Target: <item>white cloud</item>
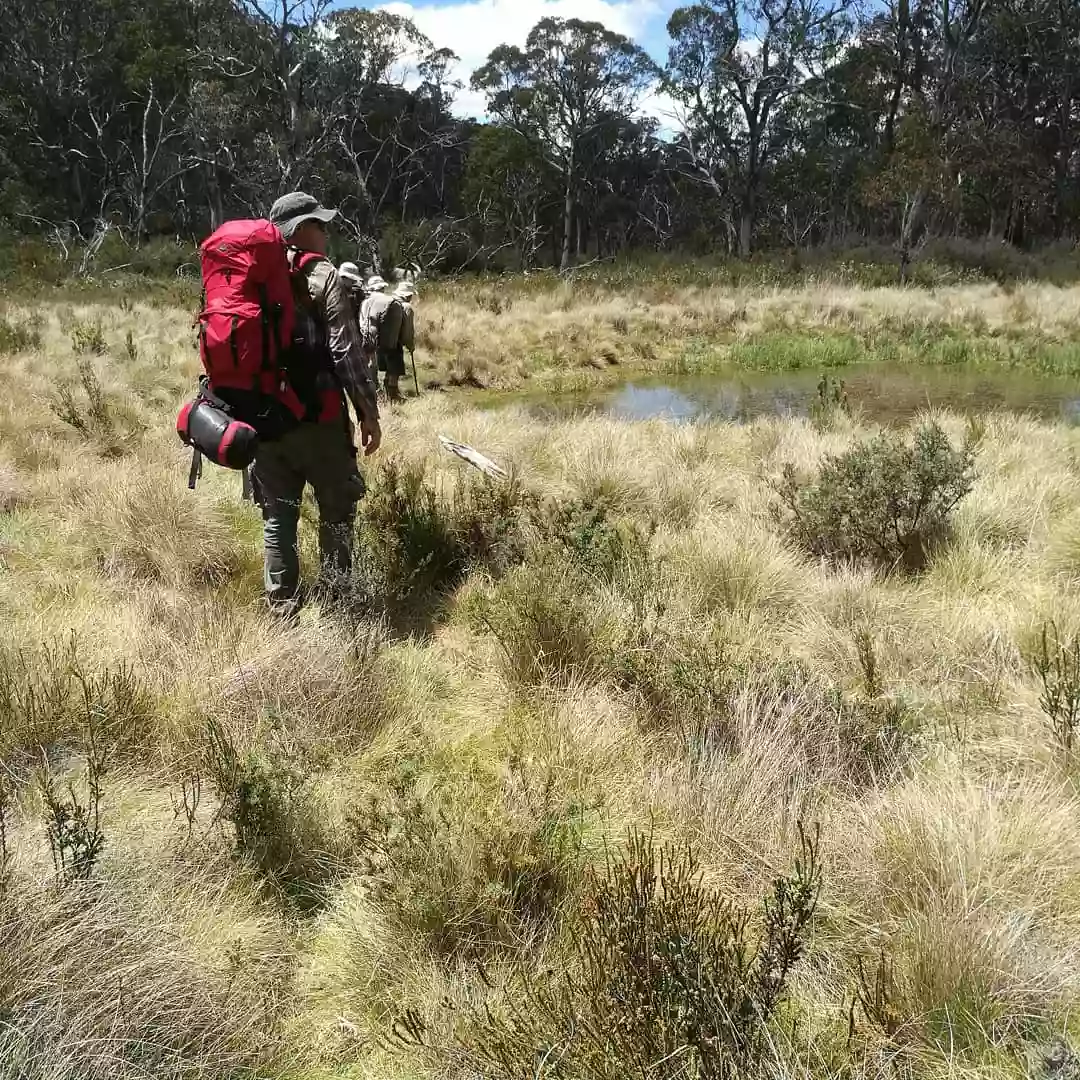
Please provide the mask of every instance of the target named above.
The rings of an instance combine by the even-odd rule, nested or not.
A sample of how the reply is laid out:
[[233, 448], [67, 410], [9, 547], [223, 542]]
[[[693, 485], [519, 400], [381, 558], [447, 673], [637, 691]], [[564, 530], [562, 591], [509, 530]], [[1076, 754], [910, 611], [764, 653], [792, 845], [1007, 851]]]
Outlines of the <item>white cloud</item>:
[[461, 0], [436, 6], [394, 0], [378, 5], [379, 9], [409, 18], [438, 47], [449, 48], [461, 58], [451, 74], [465, 85], [455, 100], [455, 111], [464, 117], [483, 118], [485, 114], [484, 96], [470, 90], [468, 85], [471, 74], [484, 63], [492, 49], [504, 43], [522, 47], [531, 28], [543, 17], [573, 18], [601, 22], [609, 29], [640, 41], [647, 31], [650, 21], [662, 15], [671, 6], [658, 0]]

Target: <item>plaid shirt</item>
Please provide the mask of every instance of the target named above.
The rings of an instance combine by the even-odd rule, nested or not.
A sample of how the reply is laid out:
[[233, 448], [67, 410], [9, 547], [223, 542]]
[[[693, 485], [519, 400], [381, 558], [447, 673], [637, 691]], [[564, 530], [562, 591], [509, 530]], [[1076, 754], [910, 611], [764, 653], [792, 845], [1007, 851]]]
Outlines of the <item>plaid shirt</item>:
[[375, 389], [371, 382], [368, 365], [365, 361], [365, 348], [353, 314], [351, 300], [332, 263], [325, 258], [313, 264], [306, 274], [307, 285], [317, 313], [323, 320], [335, 372], [354, 407], [358, 420], [378, 423], [379, 415]]

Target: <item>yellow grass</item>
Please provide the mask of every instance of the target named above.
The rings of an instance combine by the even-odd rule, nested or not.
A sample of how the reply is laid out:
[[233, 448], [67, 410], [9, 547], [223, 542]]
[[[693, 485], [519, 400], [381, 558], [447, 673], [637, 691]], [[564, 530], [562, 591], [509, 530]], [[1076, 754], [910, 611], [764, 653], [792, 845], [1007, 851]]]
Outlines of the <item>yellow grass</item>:
[[[151, 700], [115, 742], [103, 785], [104, 854], [89, 882], [55, 889], [36, 774], [43, 756], [34, 733], [0, 726], [8, 811], [9, 886], [0, 899], [0, 1076], [133, 1077], [437, 1077], [444, 1067], [421, 1051], [387, 1043], [394, 1021], [412, 1008], [438, 1027], [441, 1001], [477, 1001], [487, 993], [473, 954], [439, 949], [445, 935], [499, 937], [488, 979], [561, 955], [534, 926], [512, 921], [484, 873], [496, 850], [526, 850], [545, 782], [559, 811], [577, 808], [586, 862], [636, 824], [695, 846], [707, 883], [737, 901], [757, 900], [797, 850], [796, 821], [821, 822], [825, 887], [807, 961], [800, 967], [790, 1008], [802, 1019], [796, 1036], [775, 1046], [785, 1074], [875, 1073], [889, 1059], [921, 1076], [1018, 1076], [1057, 1034], [1068, 1035], [1080, 996], [1080, 809], [1073, 771], [1054, 746], [1026, 657], [1044, 620], [1080, 630], [1080, 429], [993, 416], [977, 449], [978, 484], [958, 512], [955, 542], [917, 579], [817, 566], [788, 548], [771, 520], [771, 482], [787, 460], [805, 466], [871, 432], [848, 420], [824, 435], [799, 419], [685, 426], [595, 419], [544, 423], [517, 407], [484, 412], [437, 393], [387, 411], [383, 454], [425, 463], [444, 490], [461, 481], [466, 467], [437, 446], [442, 431], [516, 468], [529, 488], [557, 498], [605, 496], [626, 516], [656, 525], [649, 549], [659, 561], [667, 605], [658, 618], [673, 642], [720, 641], [749, 674], [734, 696], [726, 744], [695, 758], [672, 730], [646, 722], [641, 701], [588, 664], [538, 686], [522, 686], [476, 611], [501, 588], [560, 590], [558, 566], [513, 570], [507, 585], [473, 574], [430, 635], [404, 639], [309, 606], [293, 626], [274, 621], [262, 610], [260, 524], [235, 475], [208, 467], [196, 493], [186, 490], [187, 458], [170, 425], [198, 367], [183, 312], [42, 306], [43, 348], [5, 359], [6, 389], [0, 401], [0, 653], [24, 652], [25, 680], [42, 685], [52, 649], [73, 633], [86, 672], [131, 663]], [[735, 338], [778, 323], [870, 326], [890, 320], [1020, 329], [1066, 340], [1080, 321], [1080, 291], [1025, 285], [1009, 295], [989, 286], [923, 294], [821, 290], [761, 295], [688, 290], [614, 297], [518, 296], [502, 318], [447, 291], [422, 311], [430, 348], [479, 355], [495, 369], [556, 340], [587, 357], [617, 337], [676, 341], [705, 319], [727, 324]], [[313, 910], [236, 856], [207, 768], [208, 724], [243, 752], [280, 752], [299, 764], [302, 782], [291, 808], [297, 851], [334, 871]], [[863, 694], [856, 636], [870, 632], [886, 696], [907, 709], [911, 738], [886, 775], [863, 776], [850, 741], [858, 735], [829, 696]], [[69, 335], [75, 321], [101, 318], [109, 351], [90, 358], [108, 400], [113, 430], [82, 435], [59, 421], [49, 404], [65, 379], [85, 407]], [[437, 822], [389, 871], [363, 862], [356, 832], [375, 803], [410, 822], [410, 797]], [[861, 959], [870, 978], [883, 949], [891, 965], [891, 1002], [900, 1030], [892, 1041], [860, 1017], [853, 1049], [845, 1037]], [[582, 595], [585, 643], [631, 625], [634, 582], [611, 582]], [[48, 728], [51, 769], [84, 793], [82, 719], [76, 710]], [[188, 822], [182, 790], [198, 774], [202, 794]], [[786, 690], [780, 672], [797, 659], [806, 675]], [[314, 566], [313, 529], [303, 527], [305, 566]], [[560, 904], [574, 904], [581, 866]], [[434, 903], [435, 932], [416, 906]], [[963, 420], [938, 417], [959, 438]]]
[[417, 362], [423, 379], [443, 384], [477, 380], [485, 386], [505, 389], [540, 380], [547, 385], [570, 388], [617, 374], [620, 367], [663, 370], [714, 366], [730, 358], [732, 347], [792, 334], [855, 336], [863, 341], [870, 356], [896, 342], [911, 346], [902, 359], [921, 359], [931, 341], [976, 341], [972, 359], [979, 359], [978, 345], [991, 348], [1011, 340], [1036, 339], [1054, 344], [1074, 342], [1080, 325], [1080, 287], [1028, 284], [1007, 288], [991, 284], [945, 287], [930, 291], [894, 288], [863, 290], [828, 284], [799, 288], [731, 288], [648, 284], [615, 292], [605, 287], [571, 282], [545, 291], [489, 286], [479, 293], [472, 285], [437, 287], [419, 301]]

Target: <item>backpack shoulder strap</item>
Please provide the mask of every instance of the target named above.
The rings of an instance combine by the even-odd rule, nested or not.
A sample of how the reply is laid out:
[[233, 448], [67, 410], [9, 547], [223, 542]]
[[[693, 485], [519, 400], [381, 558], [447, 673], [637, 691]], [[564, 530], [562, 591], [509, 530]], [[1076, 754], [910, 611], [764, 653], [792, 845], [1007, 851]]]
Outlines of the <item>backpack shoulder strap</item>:
[[295, 273], [305, 272], [317, 263], [324, 261], [328, 258], [316, 252], [289, 247], [288, 252], [290, 269]]

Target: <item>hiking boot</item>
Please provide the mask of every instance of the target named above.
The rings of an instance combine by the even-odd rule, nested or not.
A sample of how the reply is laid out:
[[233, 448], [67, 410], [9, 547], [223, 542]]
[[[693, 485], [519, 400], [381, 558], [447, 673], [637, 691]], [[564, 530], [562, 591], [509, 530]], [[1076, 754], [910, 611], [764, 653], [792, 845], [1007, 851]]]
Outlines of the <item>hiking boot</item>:
[[267, 608], [272, 617], [289, 622], [296, 617], [304, 606], [306, 598], [302, 590], [298, 589], [294, 595], [288, 598], [266, 597]]

